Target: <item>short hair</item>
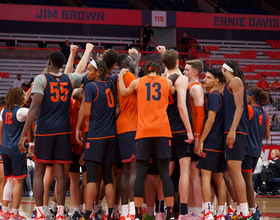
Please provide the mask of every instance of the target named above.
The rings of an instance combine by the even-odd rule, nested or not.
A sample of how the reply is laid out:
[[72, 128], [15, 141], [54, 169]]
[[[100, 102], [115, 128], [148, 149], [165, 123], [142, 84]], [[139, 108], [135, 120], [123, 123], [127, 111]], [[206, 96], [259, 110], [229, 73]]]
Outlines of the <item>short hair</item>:
[[117, 63], [120, 69], [125, 67], [122, 66], [127, 66], [126, 62], [126, 58], [127, 59], [129, 55], [125, 54], [122, 54], [118, 56], [117, 59]]
[[162, 71], [160, 66], [159, 63], [155, 62], [150, 62], [145, 66], [144, 75], [147, 75], [152, 72], [156, 72], [157, 75], [161, 75]]
[[197, 59], [193, 59], [195, 60], [189, 60], [185, 62], [185, 63], [189, 65], [198, 72], [198, 75], [199, 77], [202, 72], [203, 70], [203, 65], [201, 61]]
[[0, 107], [5, 105], [6, 97], [7, 96], [0, 96]]
[[5, 104], [5, 108], [11, 111], [13, 110], [15, 105], [22, 106], [25, 102], [24, 92], [23, 89], [17, 87], [13, 87], [11, 88], [10, 88], [7, 94]]
[[261, 88], [257, 87], [253, 87], [248, 90], [250, 91], [256, 95], [259, 99], [261, 105], [266, 105], [268, 101], [268, 96], [267, 92], [263, 91]]
[[218, 68], [208, 68], [207, 72], [211, 73], [214, 77], [214, 78], [219, 80], [219, 84], [223, 79], [223, 75], [222, 71]]
[[54, 66], [60, 69], [61, 68], [62, 68], [65, 61], [65, 57], [64, 54], [58, 51], [55, 51], [53, 52], [49, 55], [48, 60], [50, 60]]
[[170, 70], [170, 69], [174, 69], [176, 67], [176, 63], [178, 59], [178, 54], [179, 54], [176, 50], [172, 49], [166, 51], [162, 54], [161, 59], [163, 63], [166, 67], [166, 68]]
[[108, 70], [109, 69], [117, 62], [118, 53], [113, 49], [109, 49], [107, 50], [103, 53], [103, 57], [102, 59], [105, 64], [106, 64]]
[[274, 152], [275, 150], [275, 156], [278, 157], [279, 157], [280, 154], [278, 149], [273, 149]]
[[106, 80], [108, 71], [107, 72], [107, 68], [104, 62], [99, 60], [95, 60], [97, 59], [93, 60], [96, 62], [98, 70], [97, 68], [98, 72], [99, 70], [101, 80]]

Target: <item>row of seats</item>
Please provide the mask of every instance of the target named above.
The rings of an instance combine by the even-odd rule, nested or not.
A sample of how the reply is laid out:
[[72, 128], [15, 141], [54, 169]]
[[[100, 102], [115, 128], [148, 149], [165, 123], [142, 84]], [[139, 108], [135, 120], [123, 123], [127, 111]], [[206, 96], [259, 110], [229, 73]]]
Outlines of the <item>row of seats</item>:
[[280, 59], [280, 51], [263, 51], [263, 53], [265, 56], [269, 56], [270, 59]]
[[220, 46], [204, 46], [204, 50], [208, 51], [209, 50], [220, 50]]
[[258, 65], [250, 64], [246, 64], [245, 66], [246, 72], [255, 72], [255, 69], [263, 69], [276, 70], [280, 70], [280, 65]]
[[280, 47], [280, 41], [271, 40], [267, 40], [266, 43], [267, 45], [271, 45], [271, 48], [275, 49], [279, 49]]
[[224, 54], [224, 58], [241, 59], [256, 59], [256, 54]]
[[208, 53], [198, 53], [197, 56], [199, 58], [209, 58], [210, 56], [210, 54]]

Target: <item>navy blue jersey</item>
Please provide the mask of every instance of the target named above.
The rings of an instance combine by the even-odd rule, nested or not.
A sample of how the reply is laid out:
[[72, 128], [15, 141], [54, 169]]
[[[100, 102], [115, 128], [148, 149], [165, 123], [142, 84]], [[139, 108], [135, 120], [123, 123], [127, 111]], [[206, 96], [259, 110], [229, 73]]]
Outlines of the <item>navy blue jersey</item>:
[[21, 134], [22, 130], [24, 126], [25, 122], [19, 122], [16, 117], [17, 110], [21, 108], [19, 106], [15, 106], [13, 110], [11, 111], [4, 109], [2, 114], [3, 124], [3, 132], [1, 152], [3, 154], [21, 154], [19, 150], [18, 149], [18, 144]]
[[36, 136], [45, 136], [71, 133], [71, 129], [69, 116], [70, 100], [73, 89], [72, 82], [70, 78], [67, 74], [62, 74], [58, 76], [54, 75], [50, 73], [44, 75], [46, 78], [46, 84], [44, 90], [44, 96], [38, 114], [37, 121], [37, 125]]
[[[236, 108], [233, 93], [231, 89], [229, 89], [229, 82], [232, 80], [229, 80], [225, 86], [223, 92], [223, 109], [224, 129], [224, 133], [228, 133], [231, 127], [233, 121], [234, 115]], [[236, 129], [236, 133], [247, 135], [248, 133], [249, 119], [247, 102], [247, 98], [245, 90], [244, 89], [243, 102], [243, 110], [241, 118], [238, 125]]]
[[209, 133], [204, 142], [204, 149], [207, 150], [207, 149], [219, 151], [223, 152], [224, 147], [223, 144], [223, 109], [222, 105], [223, 101], [223, 97], [221, 93], [216, 90], [209, 94], [208, 98], [204, 104], [205, 119], [205, 123], [207, 120], [209, 111], [213, 111], [217, 112], [214, 123]]
[[257, 105], [251, 105], [253, 106], [248, 106], [249, 110], [249, 115], [250, 119], [249, 124], [249, 132], [248, 137], [246, 141], [246, 146], [245, 155], [255, 157], [260, 157], [262, 148], [262, 142], [265, 132], [266, 124], [268, 123], [269, 125], [269, 119], [265, 110]]
[[85, 90], [85, 101], [92, 103], [90, 120], [89, 123], [88, 139], [104, 138], [113, 137], [116, 135], [116, 115], [115, 110], [117, 98], [116, 84], [118, 76], [109, 76], [106, 81], [95, 80], [87, 84]]
[[[177, 92], [176, 90], [173, 95], [169, 95], [169, 102], [167, 110], [168, 117], [171, 129], [171, 133], [175, 133], [186, 132], [186, 129], [180, 115], [178, 107]], [[187, 90], [186, 103], [187, 108], [188, 110], [188, 114], [190, 122], [190, 125], [192, 122], [192, 117], [191, 115], [188, 101], [189, 97], [189, 90]]]

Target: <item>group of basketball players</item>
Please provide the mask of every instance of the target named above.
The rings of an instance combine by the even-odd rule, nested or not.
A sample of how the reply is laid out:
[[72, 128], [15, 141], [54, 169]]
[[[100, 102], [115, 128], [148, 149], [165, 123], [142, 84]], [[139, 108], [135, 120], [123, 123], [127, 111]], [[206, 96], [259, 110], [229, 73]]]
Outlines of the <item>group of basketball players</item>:
[[[87, 43], [85, 53], [73, 74], [73, 64], [77, 46], [71, 45], [70, 54], [64, 73], [60, 72], [66, 57], [58, 51], [50, 54], [46, 71], [36, 77], [32, 89], [33, 99], [30, 109], [21, 108], [25, 99], [23, 90], [16, 88], [11, 88], [8, 93], [5, 104], [0, 116], [0, 140], [4, 169], [4, 175], [8, 180], [4, 188], [2, 207], [0, 214], [0, 220], [12, 219], [26, 219], [18, 213], [22, 192], [23, 179], [26, 175], [25, 154], [27, 150], [24, 144], [26, 136], [30, 130], [35, 133], [35, 145], [30, 134], [28, 151], [34, 155], [35, 169], [33, 187], [36, 206], [32, 219], [41, 220], [52, 218], [59, 220], [67, 218], [65, 207], [65, 197], [67, 189], [68, 173], [70, 177], [70, 192], [74, 210], [71, 219], [76, 220], [82, 217], [86, 219], [110, 219], [131, 220], [174, 219], [177, 213], [179, 219], [200, 219], [203, 210], [203, 219], [259, 219], [260, 213], [255, 203], [252, 181], [252, 172], [261, 153], [262, 139], [269, 137], [269, 118], [262, 106], [267, 100], [267, 94], [257, 87], [247, 90], [243, 74], [237, 62], [230, 60], [225, 62], [221, 68], [209, 68], [204, 79], [204, 85], [198, 81], [204, 67], [200, 60], [187, 60], [183, 74], [179, 69], [178, 52], [172, 49], [166, 50], [162, 45], [157, 48], [165, 67], [164, 74], [157, 62], [149, 62], [145, 67], [145, 76], [138, 78], [138, 64], [140, 57], [135, 49], [120, 55], [113, 50], [106, 50], [101, 58], [92, 60], [86, 65], [94, 45]], [[56, 178], [55, 193], [49, 209], [48, 205], [49, 185]], [[227, 204], [226, 188], [235, 204], [235, 213]], [[213, 213], [214, 193], [218, 199], [218, 207], [215, 217]], [[106, 195], [106, 211], [101, 213], [101, 201]], [[117, 64], [121, 71], [115, 75], [110, 74]], [[8, 206], [12, 195], [14, 202], [11, 214]], [[82, 168], [82, 183], [80, 187], [80, 164]], [[156, 200], [156, 216], [154, 216], [154, 206]], [[120, 198], [122, 205], [119, 209]]]

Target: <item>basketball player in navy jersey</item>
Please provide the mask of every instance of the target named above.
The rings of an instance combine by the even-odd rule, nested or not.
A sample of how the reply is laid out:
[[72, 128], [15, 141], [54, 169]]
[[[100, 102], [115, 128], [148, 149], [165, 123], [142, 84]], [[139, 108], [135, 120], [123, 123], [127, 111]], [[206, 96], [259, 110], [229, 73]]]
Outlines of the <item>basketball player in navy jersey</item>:
[[115, 111], [117, 95], [116, 88], [117, 76], [111, 76], [107, 77], [107, 67], [102, 61], [92, 60], [88, 67], [87, 74], [88, 80], [92, 82], [87, 84], [85, 90], [85, 101], [84, 112], [85, 116], [90, 116], [89, 128], [87, 140], [84, 150], [84, 160], [86, 163], [87, 172], [86, 203], [86, 208], [85, 219], [88, 220], [92, 212], [93, 203], [97, 192], [97, 183], [96, 185], [99, 165], [101, 165], [103, 180], [105, 184], [105, 191], [108, 208], [108, 214], [107, 219], [114, 219], [114, 204], [115, 194], [113, 186], [112, 173], [112, 164], [116, 162], [115, 154], [116, 136], [116, 116]]
[[205, 117], [205, 122], [203, 130], [199, 141], [198, 150], [198, 155], [201, 157], [198, 161], [197, 168], [199, 168], [201, 172], [202, 186], [202, 192], [204, 203], [203, 207], [204, 213], [203, 219], [207, 220], [214, 219], [213, 214], [210, 210], [211, 204], [211, 198], [212, 194], [211, 187], [211, 180], [212, 176], [218, 191], [218, 203], [219, 205], [217, 214], [215, 219], [224, 220], [226, 196], [226, 187], [225, 183], [223, 179], [223, 173], [225, 169], [225, 164], [223, 146], [223, 116], [222, 101], [223, 103], [222, 94], [218, 90], [218, 85], [222, 82], [223, 78], [223, 74], [219, 68], [209, 68], [205, 76], [204, 81], [204, 88], [209, 92], [209, 96], [204, 105]]
[[[18, 150], [17, 144], [27, 116], [28, 112], [28, 108], [22, 108], [19, 106], [23, 106], [25, 102], [25, 95], [24, 91], [20, 88], [15, 87], [10, 89], [7, 95], [7, 99], [5, 104], [5, 108], [1, 110], [0, 117], [0, 143], [2, 152], [1, 152], [3, 160], [4, 170], [4, 174], [8, 181], [4, 189], [3, 196], [3, 204], [2, 209], [0, 213], [0, 220], [23, 220], [27, 218], [19, 215], [19, 208], [22, 195], [24, 178], [28, 175], [27, 174], [26, 155]], [[10, 215], [9, 210], [9, 203], [13, 194], [13, 211]]]
[[262, 146], [262, 139], [269, 139], [270, 135], [270, 126], [268, 113], [261, 107], [267, 103], [268, 97], [267, 93], [262, 91], [262, 89], [257, 87], [253, 87], [248, 90], [247, 97], [249, 116], [249, 132], [248, 137], [246, 143], [245, 157], [242, 163], [242, 174], [245, 180], [249, 209], [251, 212], [254, 220], [259, 220], [259, 214], [256, 209], [255, 204], [255, 199], [252, 178], [252, 173], [255, 169], [258, 160], [261, 154]]
[[158, 50], [161, 55], [161, 58], [166, 68], [164, 76], [167, 78], [172, 79], [175, 89], [175, 93], [169, 96], [169, 104], [167, 110], [169, 120], [171, 129], [172, 136], [171, 143], [172, 152], [172, 156], [169, 169], [171, 171], [170, 175], [172, 174], [175, 166], [175, 160], [179, 161], [180, 167], [179, 189], [180, 201], [180, 214], [179, 218], [181, 219], [184, 215], [188, 214], [188, 205], [189, 187], [190, 167], [191, 163], [190, 150], [190, 144], [194, 139], [190, 122], [192, 118], [189, 110], [188, 101], [188, 78], [182, 74], [178, 67], [179, 63], [178, 58], [178, 52], [172, 49], [165, 51], [165, 46], [159, 46]]
[[237, 215], [244, 218], [252, 218], [249, 212], [247, 200], [246, 195], [246, 187], [244, 179], [241, 172], [241, 165], [244, 158], [246, 145], [246, 140], [248, 133], [249, 119], [247, 102], [246, 93], [246, 87], [244, 75], [237, 62], [233, 60], [228, 60], [223, 64], [222, 69], [226, 83], [223, 93], [223, 110], [224, 132], [224, 145], [225, 159], [227, 163], [229, 174], [233, 182], [237, 203]]
[[[66, 182], [64, 172], [64, 164], [70, 164], [72, 160], [71, 157], [71, 140], [70, 136], [71, 130], [69, 115], [70, 99], [73, 89], [79, 87], [83, 80], [83, 75], [77, 74], [64, 74], [59, 72], [63, 65], [65, 58], [61, 52], [54, 52], [50, 54], [48, 61], [48, 72], [44, 75], [38, 75], [35, 79], [32, 93], [34, 94], [33, 99], [25, 126], [24, 126], [18, 146], [21, 152], [25, 152], [26, 150], [23, 146], [24, 139], [27, 132], [30, 129], [38, 111], [39, 111], [37, 118], [37, 125], [34, 154], [35, 160], [34, 185], [33, 184], [35, 200], [37, 209], [37, 215], [35, 219], [45, 220], [45, 211], [43, 205], [43, 179], [47, 163], [53, 163], [54, 169], [54, 175], [57, 181], [57, 196], [58, 212], [56, 218], [58, 220], [65, 220], [64, 209], [66, 190]], [[85, 65], [93, 46], [92, 44], [87, 44], [85, 52], [82, 59], [79, 64], [81, 65]]]

